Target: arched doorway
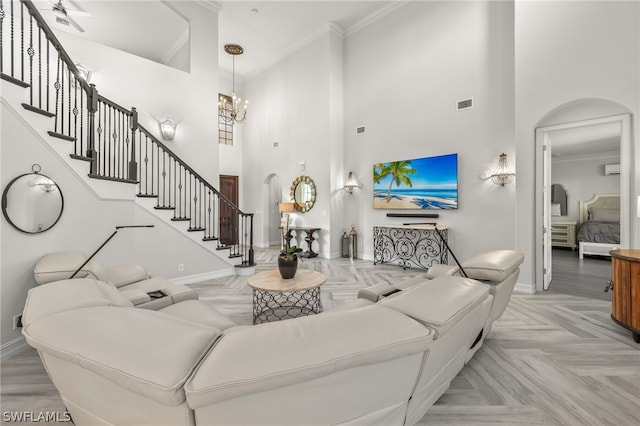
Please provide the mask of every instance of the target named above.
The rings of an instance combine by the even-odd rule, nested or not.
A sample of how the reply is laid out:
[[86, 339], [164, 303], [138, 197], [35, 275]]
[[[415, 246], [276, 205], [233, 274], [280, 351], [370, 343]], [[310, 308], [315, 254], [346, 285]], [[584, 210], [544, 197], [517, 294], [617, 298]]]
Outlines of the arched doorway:
[[282, 186], [279, 175], [272, 173], [267, 176], [263, 182], [263, 200], [262, 205], [263, 221], [262, 236], [263, 246], [279, 246], [281, 242], [281, 232], [279, 228], [281, 219], [278, 205], [282, 200]]
[[631, 129], [631, 117], [628, 109], [620, 105], [606, 100], [586, 99], [565, 104], [552, 111], [541, 121], [536, 129], [536, 226], [535, 230], [536, 244], [536, 291], [547, 290], [551, 277], [551, 240], [552, 226], [551, 219], [550, 188], [551, 182], [550, 178], [552, 143], [553, 134], [575, 130], [596, 129], [605, 126], [615, 126], [619, 127], [620, 157], [620, 234], [622, 247], [630, 247], [636, 244], [635, 227], [630, 221], [632, 207], [629, 203], [632, 197], [631, 176], [638, 171], [632, 170]]

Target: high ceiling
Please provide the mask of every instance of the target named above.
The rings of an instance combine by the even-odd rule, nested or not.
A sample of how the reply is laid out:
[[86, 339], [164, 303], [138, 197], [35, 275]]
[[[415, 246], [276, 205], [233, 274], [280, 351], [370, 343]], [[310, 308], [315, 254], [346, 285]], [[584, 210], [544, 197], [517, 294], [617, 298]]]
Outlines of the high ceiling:
[[[223, 74], [231, 75], [232, 57], [223, 51], [224, 44], [233, 43], [243, 45], [245, 54], [235, 60], [236, 76], [239, 80], [263, 69], [311, 39], [331, 23], [344, 32], [352, 31], [366, 19], [393, 9], [407, 2], [398, 0], [324, 1], [299, 0], [295, 1], [216, 1], [204, 0], [203, 4], [208, 7], [219, 8], [219, 64]], [[42, 15], [55, 30], [65, 31], [84, 38], [162, 63], [188, 41], [189, 28], [188, 22], [171, 8], [170, 3], [158, 0], [62, 0], [63, 5], [84, 32], [79, 32], [72, 26], [57, 24], [51, 6], [59, 0], [33, 0]], [[72, 14], [74, 10], [89, 12], [91, 17]]]

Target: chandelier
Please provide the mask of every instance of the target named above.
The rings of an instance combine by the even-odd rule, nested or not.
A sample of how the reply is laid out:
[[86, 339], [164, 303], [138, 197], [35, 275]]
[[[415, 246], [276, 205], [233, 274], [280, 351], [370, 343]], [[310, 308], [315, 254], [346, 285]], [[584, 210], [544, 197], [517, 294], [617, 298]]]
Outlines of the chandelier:
[[224, 118], [225, 121], [232, 124], [245, 122], [248, 104], [248, 99], [243, 102], [241, 98], [237, 97], [235, 90], [235, 56], [243, 54], [243, 49], [240, 45], [234, 44], [228, 44], [224, 46], [225, 53], [232, 55], [233, 61], [232, 84], [232, 97], [224, 96], [220, 96], [219, 103], [219, 107], [225, 111]]

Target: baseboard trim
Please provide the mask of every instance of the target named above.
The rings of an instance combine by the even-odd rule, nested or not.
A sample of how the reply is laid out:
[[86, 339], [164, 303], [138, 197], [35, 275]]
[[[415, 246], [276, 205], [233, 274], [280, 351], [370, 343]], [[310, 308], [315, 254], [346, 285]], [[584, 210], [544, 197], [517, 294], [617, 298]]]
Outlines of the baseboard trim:
[[221, 278], [235, 275], [235, 270], [233, 268], [196, 274], [182, 277], [170, 278], [169, 281], [175, 284], [183, 284], [181, 285], [197, 283], [202, 281]]
[[3, 362], [20, 353], [27, 349], [28, 346], [23, 336], [17, 338], [0, 346], [0, 362]]
[[514, 292], [521, 293], [531, 294], [535, 294], [536, 293], [535, 288], [531, 285], [530, 284], [516, 283], [515, 287], [514, 288]]

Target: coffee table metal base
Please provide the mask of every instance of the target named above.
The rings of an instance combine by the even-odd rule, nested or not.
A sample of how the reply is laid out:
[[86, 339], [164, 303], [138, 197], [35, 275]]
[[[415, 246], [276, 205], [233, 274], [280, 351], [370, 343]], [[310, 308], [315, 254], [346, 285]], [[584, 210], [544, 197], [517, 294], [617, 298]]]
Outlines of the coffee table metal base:
[[253, 288], [253, 304], [254, 308], [253, 317], [253, 323], [256, 324], [293, 318], [320, 313], [322, 309], [320, 295], [320, 287], [299, 291], [283, 292], [273, 292]]

